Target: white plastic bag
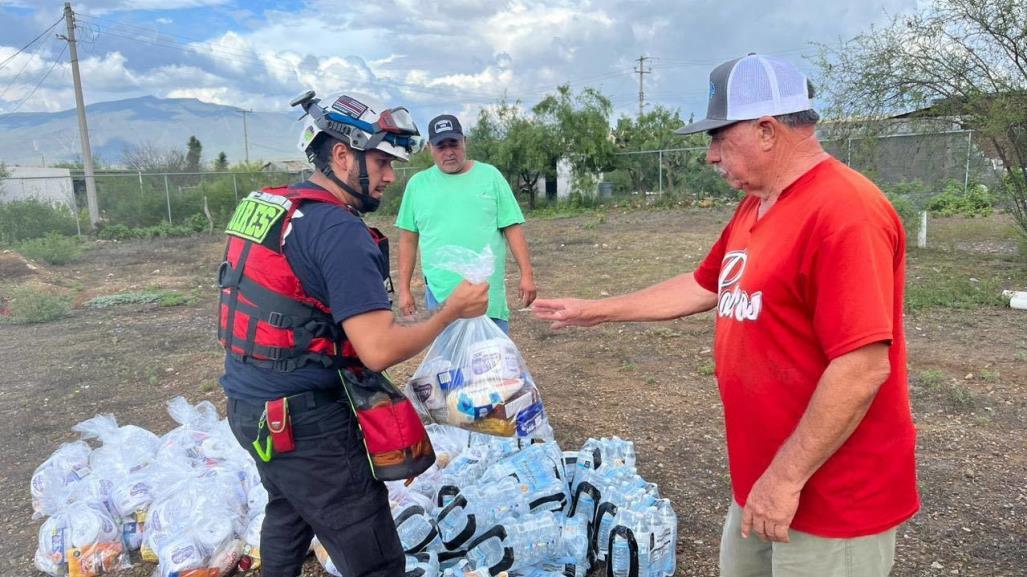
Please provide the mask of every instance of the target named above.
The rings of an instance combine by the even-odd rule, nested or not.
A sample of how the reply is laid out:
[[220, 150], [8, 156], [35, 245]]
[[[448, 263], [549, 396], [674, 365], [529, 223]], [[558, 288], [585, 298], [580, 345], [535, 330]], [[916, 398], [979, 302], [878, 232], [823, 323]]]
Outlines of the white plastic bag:
[[[406, 388], [406, 393], [421, 413], [435, 422], [498, 436], [548, 438], [552, 435], [538, 389], [513, 341], [486, 316], [457, 320], [437, 337]], [[439, 267], [461, 275], [466, 280], [477, 283], [487, 281], [493, 270], [493, 256], [489, 246], [480, 254], [461, 247], [448, 246], [440, 250]]]
[[[211, 436], [219, 440], [220, 421], [216, 407], [208, 401], [202, 401], [193, 406], [182, 397], [175, 397], [167, 403], [168, 414], [181, 425], [170, 431], [160, 438], [160, 445], [157, 452], [157, 459], [162, 461], [187, 459], [196, 467], [215, 465], [228, 449], [220, 440], [211, 441]], [[211, 451], [215, 455], [207, 455]]]
[[90, 454], [90, 465], [93, 470], [101, 473], [113, 480], [138, 470], [150, 463], [155, 456], [160, 441], [154, 433], [134, 425], [119, 426], [115, 417], [109, 414], [100, 414], [74, 425], [73, 430], [80, 433], [83, 440], [97, 439], [103, 444]]
[[64, 443], [33, 472], [30, 488], [32, 499], [33, 519], [56, 513], [64, 504], [64, 494], [67, 486], [90, 475], [89, 457], [92, 449], [84, 442]]
[[80, 501], [71, 504], [57, 512], [40, 527], [37, 550], [34, 557], [36, 567], [47, 574], [56, 576], [91, 577], [112, 572], [130, 566], [124, 550], [118, 525], [101, 503]]

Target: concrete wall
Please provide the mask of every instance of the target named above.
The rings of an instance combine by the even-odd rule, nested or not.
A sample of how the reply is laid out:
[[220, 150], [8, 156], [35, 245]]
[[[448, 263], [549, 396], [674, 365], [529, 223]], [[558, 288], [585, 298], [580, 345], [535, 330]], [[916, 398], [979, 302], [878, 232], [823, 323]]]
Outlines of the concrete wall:
[[73, 185], [69, 169], [63, 168], [31, 167], [11, 166], [7, 168], [8, 177], [0, 180], [0, 203], [34, 199], [52, 204], [63, 204], [73, 210], [75, 206], [73, 191]]

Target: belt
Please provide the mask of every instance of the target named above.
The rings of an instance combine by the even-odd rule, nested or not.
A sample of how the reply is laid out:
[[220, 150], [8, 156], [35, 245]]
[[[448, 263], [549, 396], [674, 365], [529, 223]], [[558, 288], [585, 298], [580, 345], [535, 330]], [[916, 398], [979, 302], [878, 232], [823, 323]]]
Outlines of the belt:
[[[293, 416], [327, 405], [336, 403], [341, 399], [346, 398], [341, 386], [335, 389], [322, 389], [309, 391], [287, 396], [289, 411]], [[265, 406], [263, 401], [254, 401], [245, 399], [233, 398], [228, 401], [233, 404], [236, 411], [241, 410], [257, 418], [263, 413]]]

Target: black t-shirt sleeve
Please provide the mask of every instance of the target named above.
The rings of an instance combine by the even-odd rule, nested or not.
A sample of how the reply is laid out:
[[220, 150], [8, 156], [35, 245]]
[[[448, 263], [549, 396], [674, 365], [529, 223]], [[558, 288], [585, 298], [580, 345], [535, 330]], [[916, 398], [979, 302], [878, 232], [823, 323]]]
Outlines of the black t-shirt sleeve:
[[[334, 320], [339, 323], [353, 316], [376, 310], [390, 310], [391, 304], [383, 279], [384, 257], [362, 221], [335, 207], [305, 205], [301, 210], [307, 209], [308, 214], [294, 221], [297, 242], [306, 258], [289, 259], [308, 294], [326, 303], [332, 310]], [[286, 245], [289, 257], [289, 238]]]

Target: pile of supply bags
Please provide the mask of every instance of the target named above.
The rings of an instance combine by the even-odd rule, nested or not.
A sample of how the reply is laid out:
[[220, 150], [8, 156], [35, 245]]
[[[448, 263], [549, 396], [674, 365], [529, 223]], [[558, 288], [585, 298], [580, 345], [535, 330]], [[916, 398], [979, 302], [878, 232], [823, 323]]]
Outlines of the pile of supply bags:
[[[589, 439], [579, 451], [563, 452], [554, 440], [493, 436], [431, 423], [426, 427], [437, 454], [436, 463], [413, 481], [387, 482], [393, 517], [407, 556], [407, 577], [471, 576], [582, 577], [598, 562], [606, 561], [615, 576], [660, 577], [674, 575], [677, 522], [672, 505], [636, 472], [633, 443], [619, 439]], [[47, 517], [40, 528], [35, 564], [42, 571], [53, 576], [92, 577], [130, 566], [129, 552], [139, 550], [142, 560], [156, 563], [153, 577], [217, 577], [259, 567], [259, 536], [267, 498], [250, 455], [239, 446], [226, 423], [208, 401], [193, 406], [180, 397], [168, 402], [168, 413], [180, 425], [161, 437], [136, 426], [119, 426], [112, 415], [98, 415], [73, 427], [84, 439], [60, 446], [34, 473], [31, 484], [34, 518]], [[343, 577], [316, 538], [310, 547], [329, 573]]]
[[179, 396], [168, 403], [168, 413], [180, 425], [161, 437], [137, 426], [119, 426], [112, 415], [98, 415], [73, 427], [84, 439], [60, 446], [34, 473], [30, 484], [35, 518], [48, 517], [40, 528], [35, 567], [52, 576], [91, 577], [129, 566], [129, 552], [139, 550], [143, 560], [157, 563], [154, 577], [219, 577], [235, 569], [244, 553], [256, 553], [259, 546], [259, 519], [267, 499], [252, 459], [236, 442], [225, 420], [221, 420], [214, 405], [206, 401], [193, 406]]

